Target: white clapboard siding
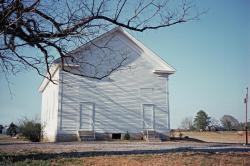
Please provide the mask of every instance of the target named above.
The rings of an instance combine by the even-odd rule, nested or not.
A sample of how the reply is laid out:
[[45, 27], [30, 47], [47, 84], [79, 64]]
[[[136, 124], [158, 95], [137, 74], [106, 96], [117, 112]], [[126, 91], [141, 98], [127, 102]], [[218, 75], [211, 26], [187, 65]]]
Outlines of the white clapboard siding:
[[[109, 39], [108, 47], [116, 49], [112, 52], [104, 51], [101, 52], [96, 49], [92, 50], [91, 55], [89, 55], [85, 52], [78, 51], [79, 59], [82, 55], [85, 58], [89, 57], [93, 63], [96, 61], [95, 55], [105, 54], [117, 58], [116, 60], [120, 60], [116, 53], [123, 51], [122, 54], [127, 56], [126, 65], [119, 70], [112, 73], [109, 77], [102, 80], [90, 79], [71, 74], [67, 72], [60, 71], [61, 82], [60, 93], [61, 97], [60, 102], [60, 111], [59, 115], [60, 121], [60, 130], [65, 131], [76, 131], [80, 129], [80, 104], [86, 102], [94, 103], [95, 119], [94, 127], [96, 132], [120, 133], [124, 133], [127, 131], [132, 133], [141, 132], [143, 129], [142, 108], [142, 104], [154, 104], [155, 114], [155, 129], [164, 132], [169, 131], [168, 120], [168, 108], [166, 88], [167, 82], [167, 78], [154, 74], [152, 70], [156, 69], [158, 64], [147, 58], [147, 55], [136, 46], [123, 35], [117, 32], [113, 37]], [[107, 66], [110, 67], [108, 61], [104, 61], [97, 70], [101, 73], [105, 71]], [[81, 70], [86, 72], [87, 71], [91, 73], [93, 69], [88, 70], [86, 66], [81, 66]]]
[[44, 90], [43, 89], [42, 98], [42, 106], [41, 119], [41, 123], [43, 127], [45, 139], [46, 137], [50, 140], [55, 141], [55, 139], [57, 131], [58, 111], [59, 85], [58, 86], [59, 75], [59, 71], [57, 70], [54, 74], [53, 79], [56, 84], [52, 83], [53, 82], [48, 82], [48, 84]]

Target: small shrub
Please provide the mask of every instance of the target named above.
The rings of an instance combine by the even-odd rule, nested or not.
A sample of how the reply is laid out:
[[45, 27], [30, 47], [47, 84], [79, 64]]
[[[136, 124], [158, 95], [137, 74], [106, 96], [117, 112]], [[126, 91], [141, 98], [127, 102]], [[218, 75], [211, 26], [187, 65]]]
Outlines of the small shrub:
[[2, 126], [4, 125], [0, 125], [0, 134], [2, 134], [2, 131], [4, 127]]
[[35, 120], [29, 120], [26, 118], [20, 122], [20, 127], [19, 125], [20, 131], [20, 132], [24, 137], [33, 142], [37, 142], [41, 141], [42, 137], [42, 127], [40, 123]]
[[175, 136], [175, 131], [176, 130], [172, 129], [170, 131], [170, 137], [174, 138]]
[[124, 136], [124, 140], [130, 140], [130, 133], [129, 135], [128, 130]]
[[8, 128], [6, 132], [6, 134], [12, 136], [10, 137], [16, 136], [17, 132], [18, 134], [18, 129], [17, 125], [16, 125], [13, 123], [11, 123]]
[[179, 139], [181, 140], [183, 136], [183, 133], [180, 132], [179, 135]]

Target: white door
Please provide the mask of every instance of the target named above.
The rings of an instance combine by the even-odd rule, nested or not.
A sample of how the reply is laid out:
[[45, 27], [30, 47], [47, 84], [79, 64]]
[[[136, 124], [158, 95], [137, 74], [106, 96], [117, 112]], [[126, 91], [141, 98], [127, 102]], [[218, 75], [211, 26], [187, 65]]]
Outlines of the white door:
[[152, 104], [143, 104], [143, 128], [146, 129], [154, 129], [154, 105]]
[[86, 102], [84, 102], [80, 104], [80, 129], [89, 130], [94, 130], [94, 103]]

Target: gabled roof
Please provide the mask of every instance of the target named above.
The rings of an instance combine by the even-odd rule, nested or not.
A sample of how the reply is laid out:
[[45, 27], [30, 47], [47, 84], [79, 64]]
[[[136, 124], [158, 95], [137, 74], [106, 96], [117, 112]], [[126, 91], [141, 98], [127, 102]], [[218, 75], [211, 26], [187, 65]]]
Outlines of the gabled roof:
[[[157, 71], [157, 73], [161, 73], [160, 72], [164, 73], [173, 74], [176, 70], [164, 60], [159, 56], [139, 41], [121, 27], [116, 27], [94, 39], [91, 41], [71, 51], [69, 54], [73, 54], [76, 52], [85, 48], [109, 35], [118, 31], [122, 33], [125, 36], [141, 50], [151, 59], [158, 63], [162, 68], [157, 69], [156, 68], [154, 72]], [[54, 61], [56, 63], [60, 63], [60, 58], [59, 58]]]
[[132, 35], [127, 32], [122, 28], [120, 27], [115, 28], [120, 31], [124, 34], [146, 54], [146, 56], [147, 56], [151, 59], [155, 61], [160, 65], [161, 65], [162, 68], [156, 69], [152, 72], [157, 73], [173, 74], [176, 70], [171, 66], [164, 60], [159, 56], [151, 50], [148, 48], [143, 44], [132, 36]]
[[[164, 60], [159, 56], [151, 50], [145, 46], [141, 42], [136, 39], [130, 34], [122, 28], [121, 27], [117, 27], [103, 34], [89, 42], [69, 52], [71, 53], [68, 54], [73, 54], [78, 51], [83, 49], [89, 46], [93, 43], [95, 43], [100, 40], [109, 35], [116, 32], [120, 32], [126, 37], [133, 43], [149, 58], [159, 64], [159, 68], [158, 68], [151, 72], [158, 74], [173, 74], [176, 70], [171, 66]], [[53, 62], [54, 63], [51, 67], [52, 75], [54, 75], [54, 74], [60, 66], [60, 57]], [[49, 82], [49, 80], [45, 78], [39, 88], [39, 92], [42, 92], [46, 87]]]
[[[47, 86], [50, 81], [49, 79], [45, 78], [44, 78], [41, 84], [38, 89], [39, 92], [43, 92], [43, 91]], [[52, 79], [53, 79], [54, 76], [56, 72], [59, 68], [60, 65], [58, 64], [52, 64], [50, 67], [50, 72]], [[59, 80], [54, 80], [52, 81], [57, 81]], [[49, 78], [48, 72], [47, 75]]]

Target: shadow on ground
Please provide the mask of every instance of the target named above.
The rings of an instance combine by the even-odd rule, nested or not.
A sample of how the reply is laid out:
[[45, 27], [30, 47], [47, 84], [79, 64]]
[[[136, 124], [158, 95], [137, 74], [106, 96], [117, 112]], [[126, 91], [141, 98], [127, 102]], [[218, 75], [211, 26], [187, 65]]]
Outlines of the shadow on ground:
[[143, 150], [123, 151], [95, 151], [77, 152], [73, 152], [53, 153], [44, 153], [24, 154], [6, 154], [4, 153], [0, 155], [0, 161], [4, 161], [4, 160], [8, 159], [8, 161], [14, 162], [23, 161], [28, 159], [37, 160], [47, 160], [61, 158], [72, 158], [89, 157], [100, 156], [121, 155], [128, 155], [149, 154], [160, 154], [169, 153], [190, 152], [205, 152], [209, 153], [228, 152], [250, 152], [250, 148], [202, 148], [182, 147], [180, 148], [169, 149], [155, 150]]
[[172, 141], [188, 141], [193, 142], [204, 143], [208, 143], [208, 142], [194, 138], [186, 137], [182, 138], [172, 137], [169, 139]]

